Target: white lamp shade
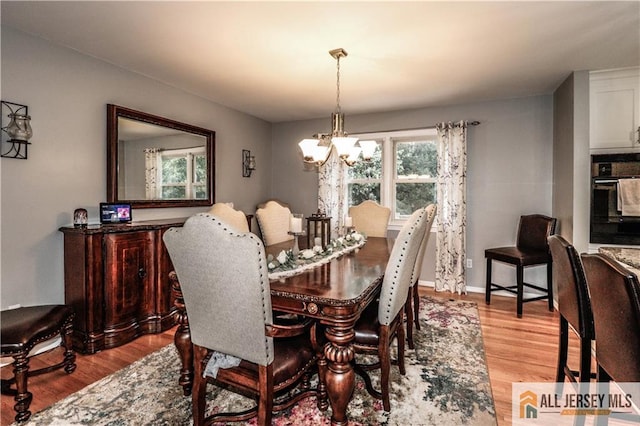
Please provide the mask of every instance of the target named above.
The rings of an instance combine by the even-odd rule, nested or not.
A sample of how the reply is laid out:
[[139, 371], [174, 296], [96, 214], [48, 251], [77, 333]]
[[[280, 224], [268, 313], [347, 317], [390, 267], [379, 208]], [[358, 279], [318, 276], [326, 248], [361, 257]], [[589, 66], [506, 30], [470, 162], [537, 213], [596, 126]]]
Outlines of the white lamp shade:
[[318, 145], [314, 147], [313, 156], [313, 161], [317, 163], [323, 163], [327, 160], [330, 153], [330, 146]]
[[332, 140], [333, 145], [335, 146], [338, 154], [341, 158], [345, 158], [349, 156], [351, 151], [355, 144], [358, 140], [358, 138], [352, 137], [333, 137]]
[[356, 162], [361, 151], [360, 147], [355, 146], [350, 149], [348, 156], [344, 159], [344, 160], [346, 164], [350, 166], [356, 163]]
[[359, 144], [362, 149], [362, 155], [364, 160], [366, 161], [371, 160], [376, 149], [378, 145], [376, 141], [372, 140], [361, 140], [363, 141], [359, 141]]
[[303, 155], [305, 161], [314, 161], [315, 152], [319, 142], [317, 139], [304, 139], [298, 144], [302, 151]]

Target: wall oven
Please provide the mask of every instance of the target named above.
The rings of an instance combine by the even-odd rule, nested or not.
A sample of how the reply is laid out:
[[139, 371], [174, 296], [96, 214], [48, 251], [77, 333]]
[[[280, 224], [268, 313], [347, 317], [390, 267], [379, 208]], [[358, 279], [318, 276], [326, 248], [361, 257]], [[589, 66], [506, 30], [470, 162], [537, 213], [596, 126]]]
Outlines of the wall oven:
[[[629, 245], [640, 245], [640, 215], [626, 213], [622, 211], [633, 211], [628, 205], [623, 209], [620, 191], [621, 180], [636, 179], [640, 182], [640, 153], [626, 153], [622, 154], [591, 155], [591, 174], [592, 178], [591, 187], [590, 243]], [[629, 187], [628, 182], [623, 182], [627, 192]], [[630, 188], [640, 188], [639, 184]], [[630, 199], [627, 194], [626, 200]]]

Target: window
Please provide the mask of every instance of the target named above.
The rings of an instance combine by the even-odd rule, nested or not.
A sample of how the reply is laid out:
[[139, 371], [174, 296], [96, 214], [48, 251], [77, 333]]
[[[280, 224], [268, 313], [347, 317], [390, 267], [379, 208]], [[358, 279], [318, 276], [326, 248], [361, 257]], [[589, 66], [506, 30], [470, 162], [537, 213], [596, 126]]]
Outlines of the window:
[[413, 211], [428, 204], [436, 202], [437, 152], [436, 129], [421, 130], [358, 135], [361, 140], [368, 139], [379, 142], [371, 162], [360, 161], [349, 169], [347, 181], [348, 201], [349, 206], [358, 204], [367, 199], [373, 200], [392, 209], [392, 223], [399, 224], [410, 216]]
[[160, 189], [162, 199], [183, 199], [188, 198], [203, 199], [207, 198], [206, 177], [207, 177], [206, 166], [206, 155], [204, 147], [192, 148], [162, 151], [158, 159], [160, 163], [161, 182]]

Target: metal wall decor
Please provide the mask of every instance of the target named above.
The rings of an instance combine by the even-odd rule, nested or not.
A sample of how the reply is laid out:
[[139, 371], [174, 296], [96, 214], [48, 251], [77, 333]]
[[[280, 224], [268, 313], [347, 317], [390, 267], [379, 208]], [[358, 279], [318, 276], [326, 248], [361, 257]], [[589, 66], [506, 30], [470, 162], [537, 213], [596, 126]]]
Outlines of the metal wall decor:
[[242, 150], [242, 161], [243, 173], [243, 177], [250, 177], [252, 172], [256, 169], [255, 156], [252, 156], [249, 150]]
[[[10, 145], [6, 151], [2, 150], [0, 156], [8, 158], [24, 159], [28, 159], [28, 150], [29, 140], [32, 136], [33, 132], [30, 123], [31, 118], [28, 112], [28, 106], [6, 101], [1, 101], [1, 106], [0, 119], [2, 134], [7, 136], [2, 138], [2, 145]], [[6, 121], [5, 116], [9, 119], [8, 124], [5, 125]]]

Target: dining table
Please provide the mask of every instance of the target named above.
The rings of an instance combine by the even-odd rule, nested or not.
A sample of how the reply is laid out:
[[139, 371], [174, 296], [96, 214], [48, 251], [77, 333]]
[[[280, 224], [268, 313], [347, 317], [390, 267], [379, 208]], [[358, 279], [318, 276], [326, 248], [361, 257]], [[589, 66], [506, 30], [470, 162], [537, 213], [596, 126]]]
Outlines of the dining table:
[[[319, 380], [318, 399], [318, 408], [325, 411], [330, 403], [332, 410], [331, 425], [344, 425], [348, 424], [347, 409], [355, 387], [355, 374], [352, 364], [355, 354], [353, 343], [355, 336], [354, 326], [365, 308], [379, 296], [386, 267], [394, 242], [393, 238], [369, 237], [361, 247], [310, 268], [301, 268], [301, 273], [270, 279], [270, 288], [272, 309], [280, 313], [292, 314], [314, 319], [324, 332], [324, 342], [319, 354], [318, 369], [324, 380]], [[193, 349], [190, 338], [188, 319], [177, 275], [173, 271], [170, 275], [177, 313], [178, 326], [174, 339], [181, 361], [181, 370], [178, 382], [186, 396], [191, 393], [193, 374]], [[293, 248], [293, 239], [274, 245], [265, 247], [266, 254], [275, 258], [282, 252]], [[298, 240], [300, 249], [306, 248], [306, 237]]]

